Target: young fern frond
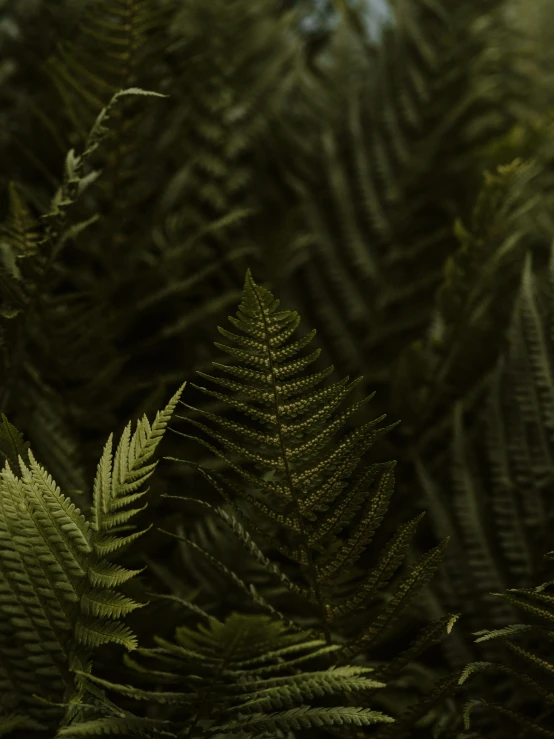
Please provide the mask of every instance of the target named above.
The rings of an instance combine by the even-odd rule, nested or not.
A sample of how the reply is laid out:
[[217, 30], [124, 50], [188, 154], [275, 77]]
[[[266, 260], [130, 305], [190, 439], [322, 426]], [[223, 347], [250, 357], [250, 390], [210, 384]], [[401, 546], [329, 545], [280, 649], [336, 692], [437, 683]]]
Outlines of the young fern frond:
[[[67, 718], [73, 717], [83, 694], [83, 688], [76, 676], [77, 671], [90, 673], [92, 651], [101, 644], [116, 643], [130, 650], [137, 647], [136, 637], [122, 620], [126, 614], [144, 605], [118, 591], [121, 585], [138, 573], [109, 561], [107, 557], [144, 532], [121, 536], [124, 526], [140, 509], [130, 506], [146, 492], [140, 489], [154, 471], [156, 463], [149, 463], [161, 439], [182, 391], [182, 385], [151, 425], [144, 416], [131, 437], [129, 425], [123, 434], [112, 463], [110, 437], [99, 464], [94, 489], [91, 521], [87, 520], [25, 446], [20, 436], [4, 421], [0, 436], [4, 450], [7, 433], [12, 437], [12, 449], [5, 452], [6, 462], [0, 474], [0, 689], [6, 706], [52, 729], [62, 718], [61, 707], [68, 706]], [[19, 452], [18, 469], [9, 462], [15, 451]]]

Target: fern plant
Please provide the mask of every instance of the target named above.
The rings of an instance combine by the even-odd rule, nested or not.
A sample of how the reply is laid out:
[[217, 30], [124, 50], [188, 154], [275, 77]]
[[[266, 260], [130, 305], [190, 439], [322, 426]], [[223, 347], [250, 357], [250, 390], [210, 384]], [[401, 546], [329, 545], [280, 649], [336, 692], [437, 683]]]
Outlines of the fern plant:
[[[80, 366], [88, 362], [88, 371], [109, 373], [121, 361], [105, 350], [110, 343], [110, 333], [96, 308], [82, 316], [82, 299], [87, 290], [81, 287], [80, 301], [76, 302], [66, 295], [60, 300], [58, 282], [60, 273], [65, 275], [64, 262], [68, 248], [98, 221], [98, 214], [80, 210], [88, 190], [99, 177], [95, 158], [110, 132], [111, 119], [121, 102], [130, 97], [157, 95], [138, 88], [130, 88], [116, 93], [98, 113], [89, 131], [81, 153], [71, 149], [66, 153], [62, 182], [55, 192], [48, 207], [38, 219], [14, 184], [11, 188], [10, 211], [2, 229], [2, 249], [4, 257], [2, 268], [4, 311], [0, 342], [3, 346], [4, 363], [0, 370], [2, 381], [0, 400], [3, 409], [30, 428], [33, 447], [49, 461], [49, 467], [60, 481], [72, 488], [82, 489], [84, 476], [82, 461], [72, 438], [70, 403], [59, 391], [51, 372], [58, 362], [51, 354], [53, 348], [60, 349], [59, 337], [54, 337], [61, 324], [66, 343], [72, 342], [73, 356], [80, 354]], [[75, 362], [68, 360], [66, 380], [71, 377]], [[88, 386], [89, 393], [93, 393], [93, 385]]]
[[[199, 374], [230, 393], [193, 385], [203, 393], [228, 404], [236, 413], [232, 419], [184, 405], [211, 423], [178, 415], [204, 433], [201, 438], [176, 430], [177, 434], [196, 439], [215, 456], [229, 465], [225, 473], [189, 461], [236, 510], [235, 532], [251, 553], [253, 545], [248, 533], [265, 544], [282, 565], [275, 568], [271, 558], [263, 560], [267, 573], [285, 585], [294, 599], [306, 602], [311, 612], [309, 624], [321, 630], [327, 644], [340, 645], [332, 657], [336, 665], [363, 655], [368, 659], [384, 635], [434, 573], [443, 555], [446, 540], [426, 553], [409, 571], [394, 579], [403, 561], [406, 550], [422, 515], [404, 524], [377, 552], [372, 568], [363, 574], [358, 568], [360, 556], [371, 543], [386, 513], [393, 490], [394, 463], [360, 464], [374, 441], [392, 427], [376, 427], [383, 417], [367, 422], [347, 434], [339, 435], [347, 419], [368, 402], [370, 396], [341, 411], [341, 404], [358, 382], [346, 379], [318, 389], [333, 368], [308, 374], [302, 371], [316, 360], [320, 352], [300, 353], [314, 337], [314, 331], [299, 339], [293, 336], [300, 320], [296, 312], [278, 309], [279, 304], [270, 291], [256, 284], [248, 271], [238, 317], [229, 319], [238, 332], [218, 329], [230, 343], [216, 345], [238, 361], [231, 364], [214, 363], [224, 376]], [[418, 641], [409, 657], [414, 658], [446, 630], [444, 621]], [[394, 663], [379, 667], [392, 678], [396, 676]], [[399, 669], [410, 660], [400, 656], [396, 662]]]
[[[401, 669], [453, 626], [450, 616], [425, 630], [409, 649], [387, 663], [372, 661], [369, 650], [434, 571], [442, 555], [442, 545], [430, 552], [397, 582], [386, 600], [379, 605], [380, 595], [401, 564], [405, 548], [421, 517], [405, 525], [383, 548], [373, 570], [361, 580], [354, 565], [385, 515], [392, 489], [392, 465], [370, 465], [352, 478], [362, 456], [377, 435], [373, 421], [344, 436], [327, 456], [321, 453], [344, 422], [363, 402], [336, 413], [352, 384], [345, 381], [314, 391], [328, 371], [295, 378], [319, 353], [297, 356], [314, 335], [290, 342], [299, 319], [296, 313], [276, 310], [279, 303], [247, 273], [243, 299], [235, 324], [245, 335], [221, 333], [240, 340], [232, 348], [243, 364], [226, 366], [229, 371], [247, 382], [240, 384], [243, 399], [230, 399], [234, 407], [274, 427], [274, 436], [216, 416], [220, 425], [254, 441], [257, 446], [240, 444], [215, 430], [210, 432], [223, 447], [262, 466], [271, 466], [273, 479], [259, 478], [205, 440], [204, 445], [221, 456], [252, 485], [241, 492], [254, 510], [248, 515], [224, 491], [225, 475], [211, 469], [201, 470], [236, 509], [236, 518], [198, 499], [223, 520], [269, 575], [315, 610], [308, 632], [239, 579], [226, 564], [212, 560], [269, 615], [248, 617], [235, 614], [220, 622], [186, 599], [166, 595], [209, 622], [209, 627], [178, 627], [175, 643], [156, 637], [157, 647], [138, 650], [148, 665], [127, 659], [127, 666], [157, 686], [153, 691], [92, 675], [92, 651], [101, 644], [114, 643], [136, 650], [138, 640], [120, 619], [143, 604], [127, 595], [123, 586], [138, 572], [109, 561], [110, 556], [145, 532], [128, 533], [130, 520], [141, 510], [132, 505], [146, 494], [141, 488], [157, 466], [150, 460], [183, 391], [182, 385], [151, 426], [144, 416], [132, 437], [129, 423], [113, 456], [111, 435], [98, 465], [89, 520], [63, 495], [12, 426], [5, 419], [0, 447], [7, 461], [2, 474], [3, 537], [7, 546], [2, 556], [4, 640], [0, 647], [4, 676], [4, 731], [19, 725], [36, 730], [57, 727], [57, 737], [102, 733], [179, 734], [198, 735], [226, 733], [265, 738], [277, 732], [328, 726], [342, 736], [353, 736], [348, 727], [392, 724], [393, 718], [369, 705], [384, 686], [379, 673], [393, 681]], [[248, 528], [300, 569], [300, 578], [265, 557]], [[105, 690], [159, 707], [142, 716], [109, 700]], [[355, 621], [373, 601], [378, 611], [367, 628], [359, 629]], [[412, 708], [392, 736], [402, 736], [422, 712]], [[423, 706], [426, 711], [450, 686], [440, 686]], [[261, 512], [271, 519], [278, 538], [259, 520]], [[298, 670], [309, 659], [320, 663], [315, 672]], [[367, 665], [347, 664], [363, 652]], [[353, 704], [353, 692], [363, 696], [363, 706]], [[167, 683], [180, 685], [177, 691], [159, 690]], [[9, 466], [17, 455], [20, 477]], [[237, 389], [235, 381], [219, 378], [221, 384]], [[210, 428], [198, 420], [188, 419], [208, 433]], [[261, 373], [243, 365], [249, 362], [265, 369]], [[293, 497], [300, 483], [304, 489], [303, 497]], [[343, 706], [328, 705], [331, 698], [342, 700]], [[254, 382], [274, 384], [269, 392]], [[230, 481], [230, 491], [239, 492], [239, 487]], [[31, 541], [31, 555], [22, 547]], [[216, 701], [217, 715], [209, 715]]]
[[112, 556], [145, 532], [133, 531], [130, 522], [140, 509], [133, 505], [145, 495], [144, 484], [154, 471], [157, 463], [151, 461], [182, 391], [182, 385], [151, 425], [145, 415], [131, 434], [131, 423], [126, 428], [113, 455], [113, 436], [107, 440], [95, 477], [90, 518], [86, 518], [38, 462], [21, 437], [5, 418], [2, 427], [2, 448], [6, 461], [0, 476], [0, 663], [1, 703], [0, 730], [3, 734], [12, 729], [57, 731], [56, 736], [72, 736], [72, 727], [92, 713], [100, 728], [105, 718], [121, 730], [132, 729], [134, 719], [118, 711], [99, 692], [88, 694], [79, 673], [90, 674], [94, 649], [104, 644], [116, 644], [131, 650], [137, 647], [136, 637], [123, 621], [125, 615], [144, 605], [125, 595], [124, 584], [138, 573], [112, 562]]
[[[311, 239], [305, 246], [308, 255], [295, 274], [295, 288], [287, 286], [299, 310], [320, 329], [327, 356], [345, 372], [363, 372], [371, 386], [388, 386], [388, 368], [406, 345], [419, 336], [430, 316], [430, 299], [440, 282], [443, 262], [457, 246], [450, 227], [455, 216], [467, 218], [484, 164], [481, 153], [484, 146], [499, 137], [520, 115], [522, 97], [530, 90], [512, 82], [520, 79], [521, 56], [517, 49], [500, 74], [489, 37], [494, 28], [505, 42], [512, 37], [504, 19], [502, 2], [455, 3], [444, 0], [438, 3], [418, 2], [392, 7], [396, 23], [385, 30], [378, 49], [363, 43], [348, 17], [354, 14], [360, 19], [360, 9], [349, 9], [330, 43], [332, 64], [319, 66], [326, 94], [333, 102], [333, 113], [313, 129], [318, 144], [287, 165], [283, 176], [297, 194]], [[464, 62], [469, 56], [473, 59], [470, 70]]]
[[[485, 693], [482, 680], [478, 683], [482, 697], [470, 698], [466, 703], [463, 716], [465, 729], [470, 731], [463, 737], [479, 737], [478, 728], [487, 727], [491, 733], [496, 729], [511, 731], [514, 737], [554, 736], [551, 720], [554, 707], [552, 673], [554, 669], [554, 655], [552, 651], [552, 631], [550, 627], [554, 617], [552, 588], [552, 582], [548, 581], [539, 586], [522, 589], [511, 588], [503, 593], [496, 594], [525, 615], [525, 620], [499, 629], [486, 629], [476, 632], [476, 642], [484, 646], [499, 640], [504, 659], [496, 661], [480, 661], [469, 664], [460, 676], [459, 683], [463, 684], [479, 675], [492, 676], [499, 682], [508, 683], [514, 690], [506, 696]], [[488, 714], [489, 721], [483, 722], [483, 716]], [[471, 692], [478, 693], [473, 684]]]
[[[298, 38], [298, 16], [283, 1], [177, 2], [173, 0], [92, 0], [82, 3], [4, 2], [0, 30], [0, 146], [4, 195], [0, 209], [0, 429], [0, 453], [9, 463], [0, 479], [8, 540], [40, 543], [35, 528], [47, 525], [37, 500], [58, 500], [49, 482], [32, 492], [48, 472], [62, 489], [64, 505], [79, 505], [84, 540], [96, 542], [97, 495], [88, 487], [109, 430], [119, 435], [131, 413], [154, 412], [173, 384], [210, 365], [209, 331], [239, 298], [246, 263], [318, 329], [323, 354], [343, 372], [364, 372], [365, 382], [303, 373], [317, 353], [301, 353], [310, 341], [293, 337], [297, 316], [277, 309], [270, 294], [247, 277], [245, 297], [209, 388], [190, 387], [186, 422], [198, 432], [172, 436], [168, 455], [196, 460], [189, 465], [165, 465], [133, 519], [117, 519], [135, 505], [112, 511], [118, 541], [131, 521], [157, 528], [124, 553], [117, 566], [142, 575], [104, 590], [108, 605], [82, 597], [83, 612], [54, 587], [55, 622], [90, 626], [128, 599], [128, 624], [141, 644], [141, 659], [119, 665], [114, 643], [76, 646], [83, 664], [73, 663], [74, 632], [54, 655], [61, 676], [49, 678], [19, 662], [27, 634], [9, 602], [2, 617], [0, 663], [11, 673], [2, 698], [3, 734], [28, 735], [41, 726], [51, 733], [192, 734], [415, 737], [454, 734], [450, 693], [459, 676], [447, 672], [478, 659], [495, 681], [480, 680], [482, 666], [467, 668], [472, 695], [500, 708], [472, 712], [470, 729], [489, 739], [506, 736], [521, 719], [521, 736], [551, 732], [548, 630], [550, 587], [532, 588], [551, 576], [541, 556], [551, 543], [551, 377], [548, 254], [552, 237], [552, 63], [547, 27], [532, 15], [551, 12], [550, 0], [516, 1], [390, 0], [396, 20], [377, 47], [367, 42], [359, 9], [341, 1], [337, 29], [306, 41]], [[263, 633], [278, 651], [290, 636], [301, 653], [301, 631], [317, 642], [313, 680], [283, 654], [266, 664], [287, 679], [262, 700], [257, 674], [245, 694], [229, 673], [225, 687], [209, 654], [220, 649], [235, 668], [227, 641]], [[104, 555], [62, 547], [74, 521], [61, 515], [62, 533], [52, 524], [53, 552], [84, 569]], [[149, 107], [119, 88], [132, 84], [170, 95]], [[356, 726], [339, 721], [360, 708], [396, 718]], [[520, 607], [547, 622], [511, 629]], [[404, 421], [396, 430], [369, 419], [388, 409]], [[434, 569], [447, 536], [451, 537], [446, 566], [428, 583]], [[153, 608], [132, 608], [162, 584]], [[11, 586], [31, 608], [20, 571]], [[27, 664], [36, 665], [52, 642], [44, 639]], [[355, 674], [352, 694], [345, 687], [348, 669], [373, 669]], [[217, 716], [208, 716], [209, 703], [220, 697]], [[445, 610], [464, 614], [457, 628]], [[9, 422], [25, 431], [32, 453]], [[369, 407], [366, 386], [380, 390]], [[516, 296], [512, 329], [504, 331]], [[315, 696], [313, 684], [334, 686]], [[333, 683], [330, 665], [346, 679]], [[470, 633], [487, 630], [476, 646]], [[28, 680], [36, 699], [16, 681]], [[123, 627], [123, 613], [107, 622]], [[485, 374], [504, 350], [491, 378]], [[171, 679], [183, 683], [169, 696]], [[247, 665], [238, 680], [253, 678]], [[11, 554], [0, 557], [8, 573]], [[249, 654], [261, 663], [263, 648]], [[419, 523], [423, 506], [432, 514]]]
[[[549, 625], [551, 621], [550, 564], [544, 556], [552, 547], [551, 523], [552, 517], [551, 499], [553, 456], [551, 432], [553, 404], [552, 381], [553, 372], [552, 332], [554, 285], [554, 250], [552, 246], [546, 270], [534, 267], [530, 253], [526, 258], [507, 336], [507, 347], [488, 378], [484, 407], [471, 434], [466, 431], [461, 404], [454, 410], [449, 492], [451, 503], [441, 491], [437, 480], [419, 459], [417, 467], [428, 501], [429, 511], [439, 533], [446, 530], [452, 533], [452, 556], [447, 565], [449, 576], [438, 587], [440, 602], [464, 608], [466, 622], [458, 632], [458, 637], [469, 631], [478, 636], [474, 646], [469, 639], [460, 639], [447, 656], [455, 665], [472, 660], [462, 675], [461, 682], [484, 671], [495, 674], [494, 681], [471, 683], [465, 726], [474, 726], [483, 736], [510, 731], [512, 736], [550, 736], [551, 686], [549, 672], [552, 668]], [[523, 612], [528, 619], [517, 624], [518, 612]], [[537, 588], [536, 581], [548, 580]], [[490, 703], [494, 711], [485, 710]]]
[[[162, 707], [161, 713], [175, 735], [198, 736], [231, 736], [238, 733], [244, 737], [271, 737], [292, 729], [301, 730], [337, 724], [363, 726], [391, 722], [392, 718], [370, 708], [318, 705], [318, 700], [382, 688], [385, 684], [371, 678], [374, 669], [352, 665], [322, 669], [321, 662], [339, 646], [329, 646], [308, 632], [288, 629], [282, 622], [268, 616], [232, 613], [224, 622], [204, 614], [204, 621], [194, 629], [184, 626], [177, 628], [174, 643], [157, 637], [153, 649], [140, 648], [136, 652], [138, 661], [129, 657], [124, 660], [138, 678], [158, 684], [158, 690], [147, 690], [131, 685], [126, 686], [83, 674], [88, 681], [126, 696]], [[319, 660], [319, 669], [305, 670], [306, 662], [316, 666]], [[175, 686], [175, 690], [160, 690], [159, 686]]]
[[476, 405], [482, 396], [484, 382], [499, 354], [507, 345], [506, 334], [527, 250], [531, 248], [543, 260], [548, 248], [548, 240], [554, 229], [549, 213], [552, 196], [545, 184], [542, 167], [537, 159], [517, 160], [498, 166], [495, 174], [485, 171], [483, 185], [477, 196], [470, 223], [466, 227], [458, 218], [453, 227], [460, 246], [445, 262], [443, 280], [435, 296], [435, 306], [425, 339], [419, 339], [404, 350], [395, 365], [391, 387], [395, 410], [404, 412], [406, 444], [422, 456], [431, 447], [434, 468], [440, 467], [440, 439], [448, 425], [452, 407], [457, 400], [464, 399], [466, 412]]

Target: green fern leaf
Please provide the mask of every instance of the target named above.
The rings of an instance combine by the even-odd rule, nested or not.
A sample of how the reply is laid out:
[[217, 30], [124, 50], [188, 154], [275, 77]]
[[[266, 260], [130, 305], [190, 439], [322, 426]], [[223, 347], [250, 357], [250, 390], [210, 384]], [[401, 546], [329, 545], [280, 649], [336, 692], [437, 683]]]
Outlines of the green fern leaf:
[[[362, 466], [362, 459], [374, 442], [394, 425], [379, 429], [380, 417], [339, 436], [349, 418], [374, 396], [367, 397], [344, 410], [340, 406], [359, 381], [344, 380], [319, 388], [332, 369], [305, 374], [306, 368], [318, 358], [318, 350], [301, 357], [300, 350], [307, 347], [315, 334], [298, 339], [293, 336], [301, 318], [294, 312], [282, 310], [270, 291], [256, 284], [248, 271], [237, 317], [228, 319], [238, 331], [218, 330], [233, 344], [217, 346], [232, 356], [233, 364], [214, 363], [221, 375], [199, 374], [228, 391], [229, 395], [193, 386], [218, 400], [227, 401], [234, 410], [252, 419], [248, 424], [187, 406], [197, 416], [182, 418], [204, 434], [199, 438], [176, 430], [177, 434], [196, 440], [227, 465], [233, 475], [202, 468], [203, 477], [233, 506], [242, 522], [230, 522], [243, 544], [270, 575], [310, 602], [329, 644], [331, 629], [365, 608], [376, 592], [383, 590], [404, 561], [407, 547], [421, 516], [401, 528], [384, 549], [376, 566], [360, 581], [356, 580], [355, 566], [371, 542], [386, 513], [394, 486], [394, 462]], [[398, 582], [374, 621], [344, 643], [336, 657], [342, 661], [352, 658], [380, 637], [433, 575], [443, 555], [446, 540], [421, 558], [407, 575]], [[299, 565], [303, 577], [291, 587], [260, 552], [253, 549], [244, 528]], [[245, 513], [235, 502], [242, 497], [253, 513]], [[349, 581], [348, 592], [344, 593], [344, 581]], [[258, 520], [264, 520], [271, 525], [262, 527]]]
[[[127, 665], [140, 673], [143, 679], [179, 685], [179, 690], [157, 692], [115, 683], [81, 672], [82, 679], [136, 700], [158, 703], [175, 712], [170, 728], [177, 732], [191, 732], [192, 726], [201, 725], [207, 734], [247, 732], [248, 736], [265, 736], [264, 732], [288, 728], [352, 723], [363, 726], [392, 721], [390, 717], [378, 711], [357, 707], [312, 707], [305, 705], [307, 698], [314, 703], [320, 700], [336, 699], [340, 696], [385, 687], [382, 682], [372, 679], [373, 668], [357, 666], [331, 667], [323, 670], [305, 671], [302, 666], [339, 648], [326, 646], [322, 640], [314, 639], [310, 631], [291, 631], [283, 621], [267, 616], [233, 614], [223, 623], [212, 617], [194, 629], [184, 625], [177, 629], [175, 643], [155, 636], [157, 647], [153, 649], [138, 648], [139, 662], [126, 658]], [[182, 719], [182, 709], [185, 705], [190, 715], [188, 719]]]
[[245, 729], [253, 732], [285, 730], [301, 730], [325, 726], [342, 725], [367, 726], [375, 724], [394, 721], [393, 719], [380, 712], [365, 708], [348, 707], [326, 708], [313, 708], [305, 706], [294, 709], [290, 709], [282, 715], [274, 714], [267, 716], [256, 716], [227, 723], [217, 729], [233, 733]]
[[10, 423], [4, 414], [1, 415], [2, 420], [0, 424], [0, 453], [9, 464], [12, 469], [17, 468], [18, 459], [20, 455], [26, 464], [29, 460], [28, 455], [29, 446], [29, 442], [24, 441], [23, 437], [19, 431]]
[[[136, 433], [130, 438], [128, 426], [119, 444], [113, 469], [106, 450], [99, 464], [93, 500], [92, 522], [88, 521], [71, 500], [63, 495], [50, 474], [41, 466], [16, 432], [9, 431], [17, 451], [27, 452], [26, 461], [19, 455], [19, 476], [14, 472], [7, 460], [0, 474], [0, 687], [3, 697], [26, 711], [30, 717], [54, 728], [61, 717], [62, 697], [69, 699], [69, 706], [78, 707], [82, 694], [75, 672], [91, 672], [90, 654], [100, 644], [116, 643], [130, 650], [137, 648], [137, 636], [121, 621], [126, 614], [144, 605], [114, 590], [138, 573], [107, 561], [103, 558], [136, 536], [114, 536], [108, 517], [116, 504], [127, 505], [129, 496], [123, 495], [130, 481], [141, 484], [152, 474], [155, 464], [148, 463], [162, 438], [167, 424], [183, 389], [182, 385], [150, 426], [145, 416], [138, 424]], [[126, 512], [126, 520], [136, 514], [137, 508]]]

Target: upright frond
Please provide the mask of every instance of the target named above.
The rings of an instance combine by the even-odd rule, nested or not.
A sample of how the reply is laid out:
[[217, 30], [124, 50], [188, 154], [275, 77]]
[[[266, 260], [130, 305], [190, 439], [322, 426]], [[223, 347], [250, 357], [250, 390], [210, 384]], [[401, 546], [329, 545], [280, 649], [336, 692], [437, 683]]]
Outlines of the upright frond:
[[[5, 419], [0, 429], [6, 462], [0, 474], [0, 689], [4, 706], [15, 709], [14, 717], [4, 719], [16, 729], [20, 722], [20, 712], [51, 729], [56, 728], [63, 715], [62, 708], [77, 709], [84, 694], [78, 672], [90, 673], [92, 651], [101, 644], [114, 643], [131, 650], [137, 647], [136, 635], [123, 623], [125, 615], [144, 605], [120, 592], [120, 586], [138, 573], [107, 561], [106, 557], [139, 535], [121, 536], [120, 529], [138, 510], [127, 507], [145, 492], [137, 492], [155, 468], [155, 463], [148, 463], [162, 437], [182, 390], [182, 385], [151, 425], [144, 416], [132, 438], [124, 431], [116, 453], [117, 468], [113, 469], [109, 452], [111, 439], [100, 461], [95, 485], [91, 523], [60, 489], [52, 477], [36, 460], [15, 429]], [[17, 451], [17, 467], [10, 466]], [[8, 433], [12, 445], [5, 444]], [[29, 722], [20, 725], [30, 728]]]
[[[345, 433], [346, 421], [365, 405], [372, 395], [344, 408], [344, 401], [359, 381], [322, 384], [333, 368], [309, 373], [305, 370], [318, 359], [319, 350], [302, 354], [313, 338], [314, 332], [301, 339], [294, 336], [300, 319], [297, 313], [281, 309], [270, 291], [256, 284], [248, 271], [239, 311], [229, 319], [236, 331], [218, 329], [229, 343], [216, 345], [234, 358], [231, 364], [213, 363], [219, 374], [198, 373], [224, 390], [216, 392], [194, 385], [197, 389], [226, 401], [237, 413], [230, 419], [185, 405], [200, 416], [179, 417], [203, 432], [201, 437], [192, 437], [180, 431], [176, 433], [196, 440], [230, 468], [230, 473], [202, 469], [203, 476], [232, 504], [245, 528], [293, 564], [301, 575], [289, 589], [310, 603], [316, 622], [331, 645], [334, 631], [349, 633], [334, 658], [341, 663], [371, 651], [432, 576], [441, 560], [446, 541], [430, 551], [399, 577], [410, 540], [422, 516], [403, 526], [382, 549], [369, 549], [388, 509], [394, 485], [394, 462], [365, 465], [362, 460], [375, 441], [393, 426], [379, 427], [382, 416]], [[367, 549], [379, 555], [374, 566], [360, 574], [357, 569]], [[376, 615], [361, 626], [352, 624], [372, 605]], [[248, 514], [237, 505], [240, 499], [247, 502]], [[251, 548], [245, 536], [238, 535], [246, 548]], [[267, 572], [273, 577], [276, 573], [266, 565]]]

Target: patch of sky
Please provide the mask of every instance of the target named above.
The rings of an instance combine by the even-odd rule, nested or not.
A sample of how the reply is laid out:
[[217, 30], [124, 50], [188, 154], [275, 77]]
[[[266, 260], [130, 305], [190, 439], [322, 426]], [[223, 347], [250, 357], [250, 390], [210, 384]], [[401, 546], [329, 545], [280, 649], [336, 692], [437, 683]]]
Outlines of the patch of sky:
[[[331, 32], [338, 26], [339, 16], [334, 7], [333, 0], [297, 0], [297, 5], [302, 15], [299, 27], [300, 32], [308, 36]], [[361, 8], [363, 21], [369, 42], [378, 43], [383, 29], [394, 22], [393, 13], [388, 0], [345, 0], [354, 8]]]

